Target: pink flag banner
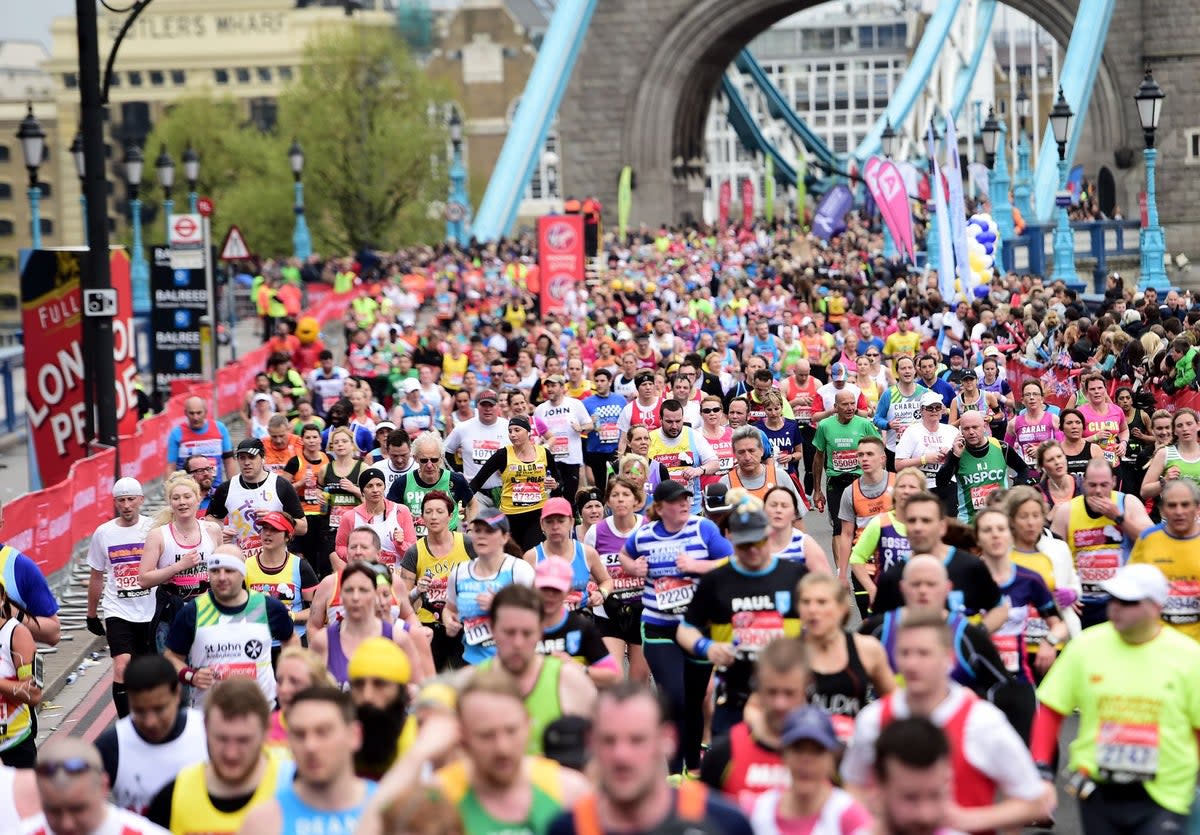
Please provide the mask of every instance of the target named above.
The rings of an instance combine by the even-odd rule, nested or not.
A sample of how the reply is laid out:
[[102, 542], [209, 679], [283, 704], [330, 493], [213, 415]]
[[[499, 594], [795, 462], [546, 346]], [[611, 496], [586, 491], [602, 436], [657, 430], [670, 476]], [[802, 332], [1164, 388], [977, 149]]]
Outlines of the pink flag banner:
[[754, 223], [755, 211], [755, 188], [753, 179], [746, 178], [742, 183], [743, 225], [744, 229], [751, 229]]
[[718, 206], [719, 215], [718, 222], [718, 227], [723, 234], [728, 224], [732, 190], [732, 186], [730, 180], [725, 180], [721, 182], [719, 189]]
[[884, 221], [902, 255], [911, 262], [915, 261], [914, 234], [906, 184], [900, 171], [894, 162], [874, 155], [867, 162], [864, 168], [864, 178], [872, 198], [878, 207]]

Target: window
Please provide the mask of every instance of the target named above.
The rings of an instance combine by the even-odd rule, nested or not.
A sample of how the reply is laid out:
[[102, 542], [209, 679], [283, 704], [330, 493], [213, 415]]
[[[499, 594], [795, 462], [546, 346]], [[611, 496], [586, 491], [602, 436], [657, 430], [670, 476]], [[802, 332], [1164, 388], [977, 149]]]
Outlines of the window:
[[894, 49], [897, 45], [895, 39], [895, 31], [893, 27], [889, 25], [883, 25], [878, 27], [877, 36], [877, 47], [880, 49]]
[[110, 83], [112, 87], [117, 87], [121, 86], [121, 74], [118, 72], [113, 72], [110, 76]]
[[0, 145], [0, 163], [4, 163], [10, 161], [10, 148], [6, 145]]
[[179, 86], [186, 84], [186, 72], [180, 69], [170, 70], [171, 80], [172, 84]]
[[215, 83], [221, 85], [228, 84], [229, 80], [229, 74], [227, 69], [214, 69], [214, 75]]
[[278, 75], [281, 81], [291, 81], [293, 77], [293, 68], [286, 66], [278, 67]]
[[258, 67], [256, 70], [258, 79], [263, 82], [271, 82], [273, 77], [271, 67]]
[[874, 47], [875, 41], [875, 28], [872, 26], [859, 26], [858, 32], [859, 47], [863, 49], [870, 49]]
[[13, 196], [11, 184], [0, 182], [0, 200], [11, 200]]
[[849, 149], [848, 137], [843, 133], [838, 133], [833, 136], [832, 149], [834, 153], [848, 153]]
[[1185, 164], [1192, 165], [1200, 165], [1200, 128], [1193, 128], [1184, 131], [1185, 141]]
[[14, 233], [14, 225], [13, 221], [5, 219], [0, 219], [0, 237], [11, 237]]
[[129, 82], [131, 86], [140, 87], [143, 83], [143, 77], [141, 71], [129, 71]]
[[50, 198], [52, 195], [52, 188], [50, 184], [43, 181], [38, 183], [38, 185], [42, 198]]
[[76, 73], [67, 73], [63, 76], [65, 88], [70, 89], [76, 89], [78, 86], [78, 77]]
[[276, 99], [268, 97], [252, 98], [249, 103], [250, 109], [250, 120], [260, 132], [267, 133], [273, 131], [277, 123], [278, 109]]
[[248, 68], [237, 68], [235, 71], [237, 82], [243, 84], [250, 82], [250, 72]]
[[45, 218], [40, 218], [40, 229], [42, 235], [49, 236], [54, 234], [54, 223], [52, 220]]
[[149, 72], [149, 81], [152, 86], [163, 86], [165, 82], [165, 76], [163, 72], [158, 70], [153, 70]]

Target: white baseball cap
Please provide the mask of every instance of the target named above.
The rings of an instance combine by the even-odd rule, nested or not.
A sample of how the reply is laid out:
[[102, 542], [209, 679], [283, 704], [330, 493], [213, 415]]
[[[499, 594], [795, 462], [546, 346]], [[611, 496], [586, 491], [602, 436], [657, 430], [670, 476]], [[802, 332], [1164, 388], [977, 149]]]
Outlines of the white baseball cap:
[[112, 489], [112, 494], [113, 498], [132, 496], [144, 496], [144, 491], [142, 486], [139, 481], [131, 477], [123, 477], [115, 482]]
[[1165, 605], [1169, 594], [1169, 584], [1161, 570], [1154, 565], [1139, 563], [1122, 566], [1110, 580], [1100, 583], [1101, 589], [1115, 599], [1127, 602], [1139, 602], [1143, 600], [1150, 600], [1161, 606]]

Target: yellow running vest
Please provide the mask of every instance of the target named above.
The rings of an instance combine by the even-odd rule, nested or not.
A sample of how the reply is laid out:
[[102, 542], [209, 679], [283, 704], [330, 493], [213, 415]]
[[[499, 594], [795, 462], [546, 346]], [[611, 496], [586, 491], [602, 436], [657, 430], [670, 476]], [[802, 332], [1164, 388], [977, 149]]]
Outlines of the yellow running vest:
[[416, 576], [418, 580], [423, 576], [428, 576], [430, 580], [429, 588], [424, 597], [425, 604], [436, 604], [436, 613], [423, 606], [417, 613], [421, 623], [432, 623], [440, 619], [441, 606], [446, 600], [449, 573], [455, 564], [469, 561], [462, 532], [452, 532], [453, 544], [446, 556], [438, 557], [429, 552], [426, 538], [419, 539], [416, 546], [417, 552]]
[[502, 482], [500, 498], [500, 509], [504, 514], [522, 513], [539, 509], [544, 505], [546, 498], [545, 481], [547, 473], [547, 453], [544, 447], [535, 445], [535, 460], [531, 462], [524, 462], [519, 459], [513, 447], [509, 445], [505, 447], [507, 454], [507, 465], [502, 474]]
[[176, 835], [231, 835], [237, 832], [251, 809], [271, 799], [278, 789], [280, 765], [284, 756], [273, 747], [266, 750], [267, 763], [260, 781], [251, 799], [242, 809], [232, 813], [221, 812], [213, 806], [207, 788], [205, 777], [206, 763], [198, 763], [182, 769], [176, 778], [172, 796], [172, 804], [169, 830]]
[[[1081, 582], [1083, 597], [1093, 599], [1107, 596], [1099, 585], [1112, 578], [1129, 555], [1125, 547], [1125, 536], [1117, 522], [1107, 517], [1093, 518], [1087, 513], [1083, 496], [1077, 496], [1071, 500], [1068, 520], [1067, 543], [1071, 550]], [[1122, 513], [1124, 508], [1124, 496], [1114, 491], [1110, 498]]]

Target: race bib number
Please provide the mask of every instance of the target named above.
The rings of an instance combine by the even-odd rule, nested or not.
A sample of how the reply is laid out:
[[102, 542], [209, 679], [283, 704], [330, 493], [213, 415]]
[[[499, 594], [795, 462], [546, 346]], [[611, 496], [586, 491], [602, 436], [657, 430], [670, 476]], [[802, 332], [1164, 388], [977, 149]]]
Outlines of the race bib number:
[[474, 445], [472, 449], [472, 460], [477, 464], [481, 465], [487, 462], [500, 448], [499, 442], [490, 440], [479, 440]]
[[1200, 622], [1200, 582], [1193, 580], [1177, 580], [1170, 583], [1169, 594], [1162, 613], [1163, 620], [1171, 624], [1181, 625]]
[[210, 666], [215, 680], [221, 681], [233, 678], [240, 678], [257, 679], [257, 665], [252, 661], [214, 664]]
[[304, 489], [304, 502], [311, 505], [319, 504], [322, 500], [323, 492], [319, 487], [311, 486]]
[[811, 403], [809, 404], [795, 407], [794, 412], [794, 416], [797, 421], [807, 423], [812, 421], [813, 413], [813, 409]]
[[244, 560], [252, 557], [256, 557], [261, 553], [262, 549], [261, 537], [257, 534], [252, 534], [238, 539], [238, 546], [243, 553]]
[[738, 647], [739, 654], [755, 655], [774, 639], [784, 636], [784, 620], [782, 614], [775, 610], [768, 611], [740, 612], [733, 614], [731, 620], [733, 639]]
[[836, 713], [831, 715], [833, 727], [838, 740], [845, 744], [849, 742], [853, 735], [855, 727], [855, 721], [854, 717]]
[[1020, 671], [1021, 662], [1018, 635], [997, 635], [993, 634], [992, 639], [1006, 671], [1013, 673]]
[[580, 609], [583, 604], [584, 598], [584, 592], [582, 591], [573, 589], [567, 593], [564, 603], [568, 611], [574, 611]]
[[542, 485], [537, 483], [527, 482], [514, 484], [512, 490], [512, 501], [515, 506], [528, 506], [535, 505], [541, 502], [543, 498], [543, 492]]
[[1102, 721], [1097, 735], [1096, 754], [1099, 780], [1123, 783], [1153, 781], [1157, 774], [1159, 755], [1159, 731], [1156, 724], [1128, 724], [1112, 721]]
[[616, 423], [603, 423], [599, 429], [599, 438], [600, 442], [605, 444], [618, 443], [620, 436], [620, 429]]
[[639, 595], [644, 586], [643, 578], [629, 576], [622, 567], [616, 555], [606, 555], [606, 567], [610, 577], [613, 581], [613, 597], [622, 598], [629, 598]]
[[494, 647], [494, 641], [489, 617], [484, 615], [466, 619], [463, 625], [464, 640], [467, 645], [485, 648]]
[[564, 436], [556, 435], [551, 438], [550, 448], [552, 453], [557, 459], [565, 456], [569, 453], [569, 439]]
[[656, 608], [663, 612], [672, 612], [685, 609], [693, 599], [695, 591], [695, 585], [691, 579], [680, 577], [662, 577], [654, 580], [653, 587]]
[[1118, 551], [1100, 550], [1081, 552], [1077, 554], [1077, 570], [1080, 578], [1082, 590], [1085, 594], [1090, 593], [1095, 594], [1102, 593], [1101, 584], [1113, 577], [1120, 566], [1120, 555]]
[[121, 563], [112, 563], [111, 568], [117, 589], [117, 594], [119, 598], [129, 599], [143, 597], [150, 594], [150, 589], [139, 588], [138, 579], [139, 564], [135, 562], [125, 562]]
[[727, 473], [732, 470], [736, 463], [736, 459], [733, 457], [722, 457], [718, 459], [721, 474]]
[[852, 471], [858, 466], [857, 457], [857, 452], [854, 450], [838, 450], [833, 452], [832, 459], [832, 465], [834, 470], [845, 472]]
[[985, 508], [988, 502], [988, 497], [993, 493], [1000, 489], [1000, 485], [996, 483], [990, 483], [970, 487], [970, 498], [972, 506], [976, 511]]
[[1025, 634], [1027, 646], [1031, 648], [1036, 647], [1037, 643], [1041, 641], [1049, 635], [1049, 627], [1046, 621], [1034, 607], [1030, 605], [1029, 610], [1029, 616], [1026, 622]]
[[425, 593], [425, 600], [427, 604], [435, 605], [444, 604], [447, 597], [448, 579], [445, 575], [444, 577], [430, 578], [429, 584]]

